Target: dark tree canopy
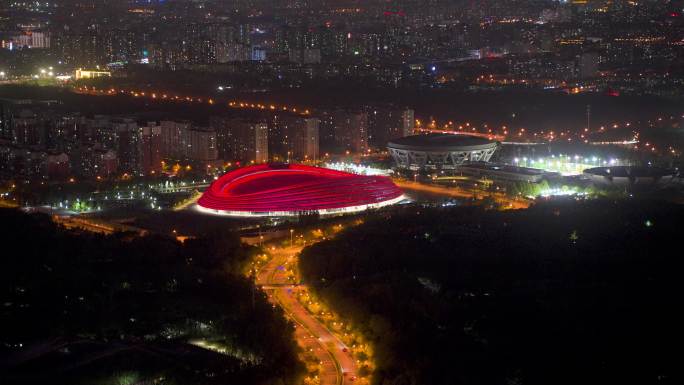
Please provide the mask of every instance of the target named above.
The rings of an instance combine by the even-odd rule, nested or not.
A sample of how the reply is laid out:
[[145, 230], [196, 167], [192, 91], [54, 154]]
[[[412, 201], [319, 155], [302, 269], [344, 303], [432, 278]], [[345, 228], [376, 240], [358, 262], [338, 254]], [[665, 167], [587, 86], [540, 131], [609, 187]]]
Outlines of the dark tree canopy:
[[[254, 249], [241, 244], [238, 237], [224, 234], [178, 243], [174, 239], [154, 236], [133, 237], [123, 234], [108, 236], [75, 233], [58, 228], [46, 215], [24, 215], [18, 211], [4, 210], [0, 212], [0, 240], [5, 251], [0, 262], [0, 292], [2, 307], [0, 321], [3, 326], [0, 349], [0, 383], [134, 383], [162, 378], [164, 383], [241, 383], [248, 384], [295, 383], [302, 372], [295, 349], [292, 327], [241, 272]], [[209, 342], [226, 349], [226, 354], [221, 354], [189, 344], [199, 340]]]
[[335, 309], [361, 327], [375, 345], [378, 367], [374, 379], [377, 384], [534, 384], [681, 383], [682, 374], [678, 351], [682, 344], [680, 304], [682, 263], [679, 242], [684, 222], [684, 208], [643, 202], [590, 201], [582, 203], [545, 203], [524, 211], [499, 212], [467, 207], [447, 210], [409, 209], [371, 220], [332, 239], [306, 248], [299, 263], [304, 276]]

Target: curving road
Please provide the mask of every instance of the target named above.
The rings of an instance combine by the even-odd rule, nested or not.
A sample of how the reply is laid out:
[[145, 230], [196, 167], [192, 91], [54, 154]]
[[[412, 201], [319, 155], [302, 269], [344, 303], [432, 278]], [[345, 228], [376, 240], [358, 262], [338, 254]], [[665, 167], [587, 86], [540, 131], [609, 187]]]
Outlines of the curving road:
[[286, 313], [296, 324], [296, 330], [295, 337], [302, 348], [311, 352], [321, 362], [320, 385], [353, 384], [356, 377], [357, 370], [356, 363], [344, 343], [332, 333], [310, 313], [306, 309], [296, 296], [297, 291], [307, 289], [302, 285], [296, 285], [288, 279], [285, 271], [288, 265], [297, 264], [297, 254], [301, 251], [302, 246], [282, 247], [278, 245], [270, 245], [276, 249], [269, 249], [272, 258], [257, 274], [256, 281], [269, 295], [270, 300], [282, 308]]

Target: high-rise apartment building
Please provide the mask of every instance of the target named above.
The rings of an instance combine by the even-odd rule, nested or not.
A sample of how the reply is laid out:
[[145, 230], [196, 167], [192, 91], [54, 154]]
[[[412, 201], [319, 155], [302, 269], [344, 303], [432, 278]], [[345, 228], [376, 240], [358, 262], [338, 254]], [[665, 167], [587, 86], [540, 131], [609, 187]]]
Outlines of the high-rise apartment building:
[[414, 133], [415, 119], [414, 110], [410, 109], [382, 108], [374, 108], [369, 111], [369, 141], [372, 146], [379, 148], [384, 148], [390, 140], [411, 135]]
[[255, 163], [265, 163], [269, 161], [269, 157], [268, 144], [269, 140], [268, 135], [268, 125], [265, 123], [258, 123], [254, 125], [255, 135]]
[[292, 152], [295, 159], [315, 161], [319, 158], [319, 132], [320, 120], [317, 118], [302, 118], [299, 123], [295, 125], [296, 129], [293, 133], [293, 143]]
[[233, 160], [260, 163], [268, 162], [269, 158], [269, 129], [268, 124], [261, 122], [257, 122], [241, 119], [218, 117], [211, 118], [211, 127], [216, 130], [218, 139], [219, 157], [225, 160]]
[[359, 153], [367, 151], [368, 147], [368, 113], [362, 112], [335, 111], [332, 115], [332, 120], [335, 142], [336, 146], [339, 150]]
[[160, 171], [162, 158], [161, 153], [161, 127], [156, 125], [155, 123], [148, 123], [148, 126], [140, 128], [139, 132], [140, 138], [139, 142], [138, 155], [139, 159], [137, 172], [142, 175], [152, 174]]
[[185, 132], [190, 129], [191, 123], [187, 121], [183, 121], [179, 122], [175, 121], [161, 121], [160, 123], [161, 133], [161, 149], [160, 149], [162, 158], [168, 158], [181, 159], [187, 157], [187, 144], [185, 141], [186, 136]]
[[184, 131], [184, 135], [187, 146], [186, 158], [187, 158], [193, 161], [199, 161], [203, 162], [214, 161], [218, 159], [217, 135], [215, 130], [207, 128], [193, 127]]

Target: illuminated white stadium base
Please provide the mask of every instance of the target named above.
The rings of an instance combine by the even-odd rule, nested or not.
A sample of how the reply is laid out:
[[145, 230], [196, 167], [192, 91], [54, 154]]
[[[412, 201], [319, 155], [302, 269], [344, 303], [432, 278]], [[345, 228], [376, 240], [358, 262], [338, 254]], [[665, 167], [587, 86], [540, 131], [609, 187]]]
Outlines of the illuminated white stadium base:
[[346, 214], [359, 212], [371, 209], [376, 209], [399, 203], [409, 199], [404, 195], [399, 196], [399, 197], [385, 201], [376, 203], [332, 209], [325, 209], [310, 211], [291, 211], [269, 212], [232, 211], [211, 209], [203, 207], [197, 204], [194, 205], [194, 209], [202, 213], [221, 216], [240, 217], [278, 217], [297, 216], [303, 214], [310, 214], [315, 213], [322, 216], [327, 215]]

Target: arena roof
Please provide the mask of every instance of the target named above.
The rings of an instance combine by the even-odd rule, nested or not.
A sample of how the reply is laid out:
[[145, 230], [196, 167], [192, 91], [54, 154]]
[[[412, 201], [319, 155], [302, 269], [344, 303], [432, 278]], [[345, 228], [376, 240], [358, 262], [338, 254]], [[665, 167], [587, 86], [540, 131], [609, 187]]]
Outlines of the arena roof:
[[430, 133], [403, 137], [392, 141], [387, 144], [389, 148], [418, 151], [466, 151], [488, 149], [496, 147], [497, 143], [481, 137], [467, 135], [438, 133]]
[[659, 177], [670, 175], [675, 175], [674, 171], [656, 167], [617, 166], [612, 166], [610, 167], [598, 167], [585, 169], [583, 173], [587, 175], [597, 176], [620, 177], [634, 177], [638, 178]]
[[584, 170], [583, 175], [597, 185], [602, 186], [615, 186], [635, 191], [640, 190], [647, 190], [666, 186], [674, 180], [676, 175], [676, 171], [655, 167], [612, 166], [610, 167], [599, 167]]
[[380, 176], [366, 176], [328, 169], [294, 164], [265, 164], [241, 168], [227, 173], [211, 184], [198, 201], [198, 207], [203, 211], [217, 214], [241, 216], [273, 216], [296, 215], [303, 212], [317, 212], [321, 214], [328, 214], [357, 211], [378, 207], [397, 202], [403, 198], [402, 192], [390, 179]]

